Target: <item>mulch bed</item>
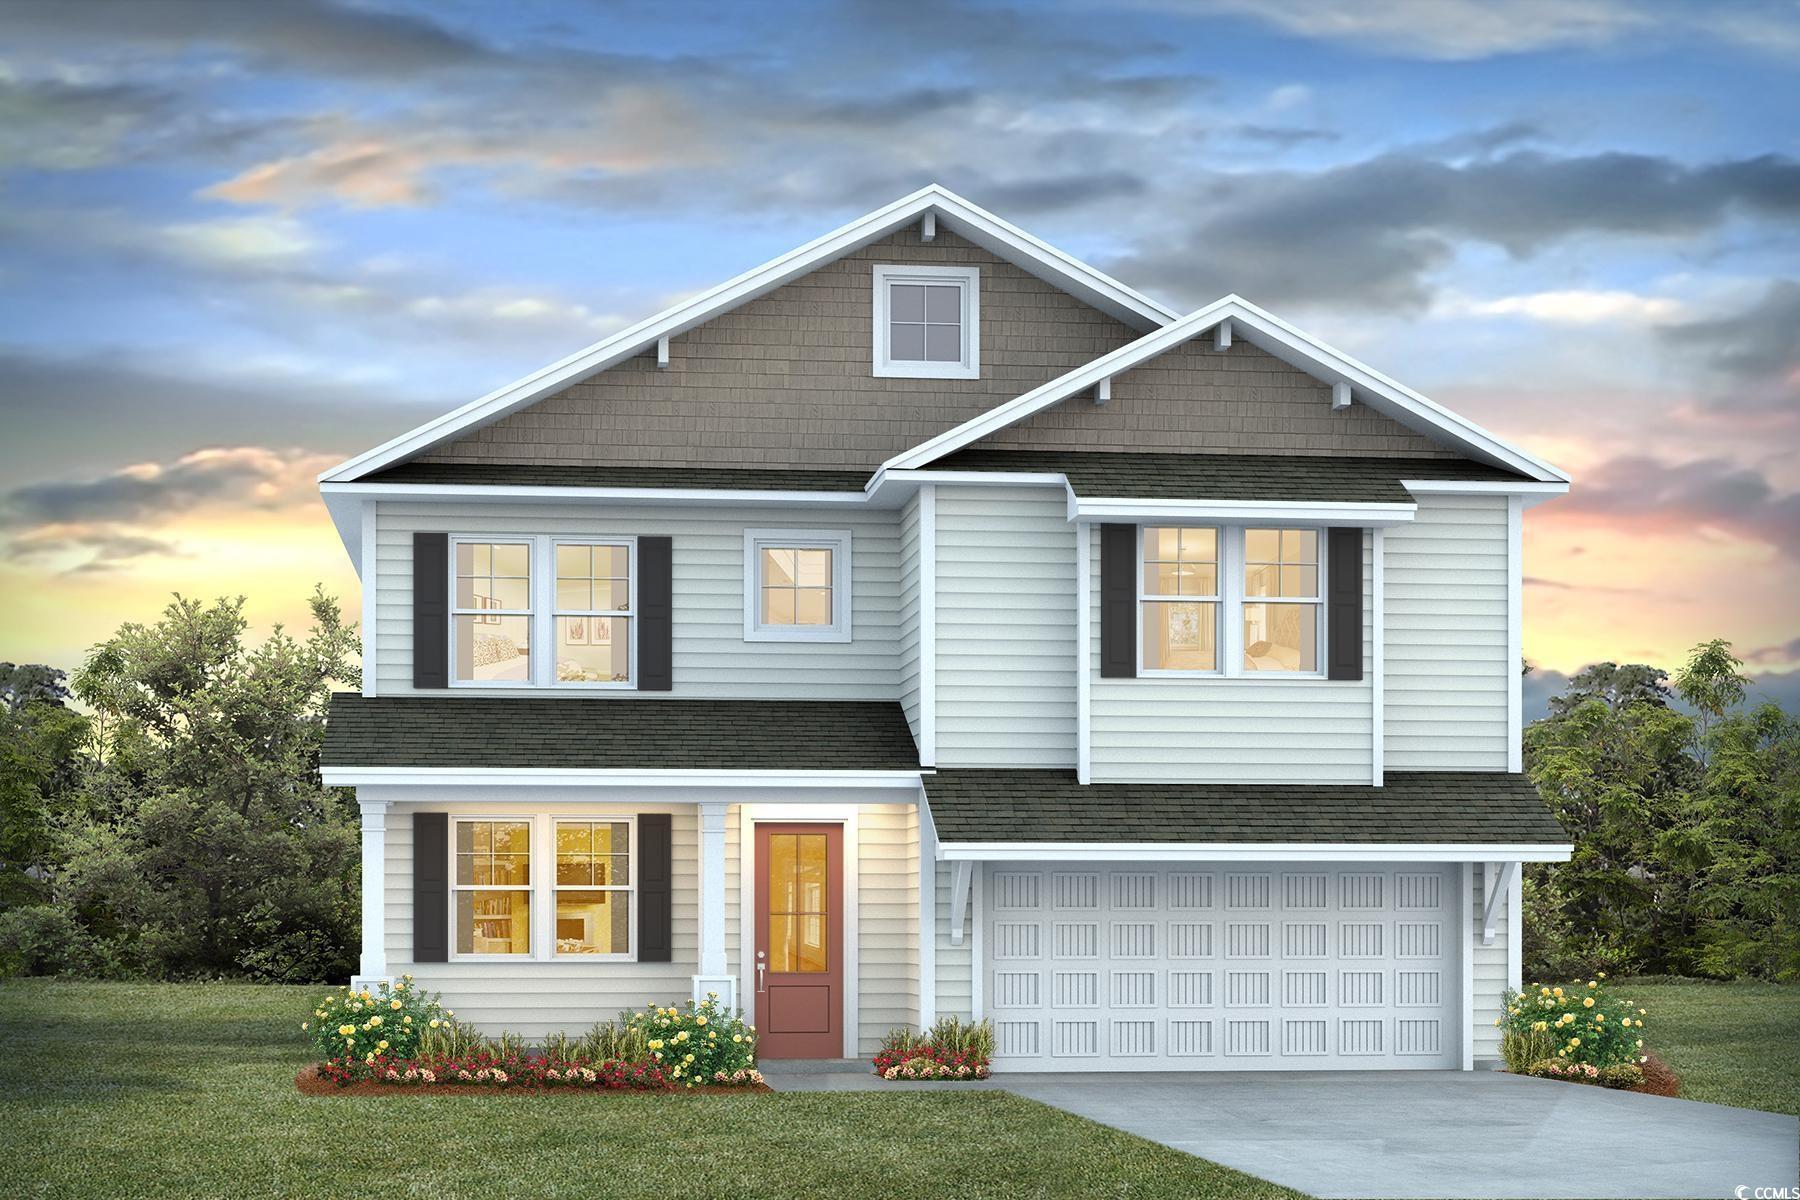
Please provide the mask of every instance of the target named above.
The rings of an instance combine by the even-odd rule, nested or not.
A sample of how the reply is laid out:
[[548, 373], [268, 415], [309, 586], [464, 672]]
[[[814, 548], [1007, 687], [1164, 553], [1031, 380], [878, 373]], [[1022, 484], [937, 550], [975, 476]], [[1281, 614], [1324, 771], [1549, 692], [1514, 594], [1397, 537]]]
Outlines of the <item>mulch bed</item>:
[[473, 1084], [397, 1084], [361, 1081], [343, 1087], [320, 1075], [316, 1065], [304, 1068], [295, 1076], [295, 1084], [301, 1094], [311, 1096], [344, 1095], [357, 1096], [444, 1095], [515, 1096], [536, 1096], [569, 1094], [622, 1095], [667, 1094], [740, 1094], [773, 1092], [767, 1084], [728, 1086], [709, 1085], [663, 1089], [607, 1089], [588, 1087], [509, 1087]]
[[1678, 1097], [1680, 1092], [1680, 1081], [1674, 1071], [1656, 1055], [1650, 1054], [1642, 1065], [1644, 1076], [1644, 1082], [1631, 1090], [1639, 1093], [1669, 1097]]

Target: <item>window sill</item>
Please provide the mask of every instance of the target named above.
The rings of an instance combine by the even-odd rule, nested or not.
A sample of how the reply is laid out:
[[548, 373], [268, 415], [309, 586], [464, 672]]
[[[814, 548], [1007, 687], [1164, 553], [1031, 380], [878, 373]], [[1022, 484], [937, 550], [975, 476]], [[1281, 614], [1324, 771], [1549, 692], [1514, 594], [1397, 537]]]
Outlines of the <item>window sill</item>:
[[[1349, 684], [1360, 684], [1367, 681], [1331, 680], [1323, 673], [1281, 672], [1253, 672], [1236, 675], [1227, 675], [1221, 672], [1146, 671], [1141, 669], [1134, 680], [1153, 682], [1202, 682], [1228, 684], [1241, 684], [1271, 682], [1317, 682]], [[1133, 680], [1123, 680], [1103, 677], [1096, 674], [1094, 678], [1102, 682], [1132, 682]]]
[[918, 364], [876, 363], [873, 367], [873, 376], [879, 378], [903, 378], [957, 380], [975, 380], [980, 378], [979, 365], [967, 366], [955, 363], [933, 364]]
[[638, 961], [634, 955], [560, 955], [546, 958], [529, 955], [456, 955], [447, 960], [448, 965], [466, 964], [471, 965], [501, 964], [516, 965], [579, 965], [584, 964], [635, 965]]
[[847, 644], [852, 641], [852, 633], [847, 630], [791, 631], [766, 629], [746, 629], [743, 638], [744, 642]]

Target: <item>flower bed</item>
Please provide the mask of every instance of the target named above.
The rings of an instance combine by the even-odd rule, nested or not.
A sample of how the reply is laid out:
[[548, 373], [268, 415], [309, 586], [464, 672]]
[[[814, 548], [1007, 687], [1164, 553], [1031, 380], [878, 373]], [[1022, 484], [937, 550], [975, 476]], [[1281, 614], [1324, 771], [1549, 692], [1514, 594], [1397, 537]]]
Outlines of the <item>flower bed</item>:
[[490, 1040], [443, 1008], [436, 998], [416, 991], [409, 975], [391, 987], [360, 990], [341, 989], [322, 1000], [302, 1027], [322, 1052], [322, 1060], [296, 1077], [300, 1090], [309, 1094], [351, 1091], [368, 1094], [416, 1092], [664, 1091], [678, 1089], [704, 1091], [769, 1090], [754, 1063], [754, 1031], [738, 1014], [719, 1008], [715, 995], [702, 1002], [622, 1014], [618, 1021], [599, 1023], [583, 1037], [555, 1036], [533, 1049], [511, 1034]]
[[1594, 979], [1564, 987], [1536, 984], [1522, 992], [1507, 992], [1503, 1016], [1494, 1023], [1502, 1029], [1501, 1053], [1509, 1073], [1664, 1095], [1676, 1095], [1680, 1085], [1668, 1067], [1645, 1051], [1644, 1031], [1646, 1010], [1611, 994], [1602, 972]]
[[899, 1081], [939, 1080], [944, 1081], [970, 1081], [989, 1078], [993, 1030], [988, 1022], [965, 1023], [953, 1016], [939, 1021], [922, 1035], [915, 1035], [909, 1028], [891, 1031], [873, 1060], [874, 1073], [885, 1079]]

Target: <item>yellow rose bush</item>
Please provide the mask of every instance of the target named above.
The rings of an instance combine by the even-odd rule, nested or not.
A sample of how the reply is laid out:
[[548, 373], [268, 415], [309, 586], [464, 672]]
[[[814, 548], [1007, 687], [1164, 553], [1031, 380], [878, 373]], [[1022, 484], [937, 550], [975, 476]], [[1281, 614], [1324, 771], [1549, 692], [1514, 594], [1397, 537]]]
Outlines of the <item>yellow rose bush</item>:
[[[1509, 1071], [1628, 1087], [1643, 1078], [1639, 1067], [1644, 1061], [1644, 1009], [1611, 993], [1602, 973], [1594, 979], [1562, 987], [1534, 984], [1522, 991], [1505, 993], [1503, 1014], [1495, 1023], [1502, 1028], [1502, 1056]], [[1594, 1069], [1571, 1072], [1574, 1067]], [[1560, 1065], [1551, 1071], [1547, 1064]]]
[[716, 994], [698, 1003], [688, 999], [682, 1006], [654, 1007], [622, 1015], [621, 1024], [627, 1036], [642, 1037], [653, 1061], [664, 1069], [675, 1086], [689, 1088], [697, 1086], [746, 1086], [764, 1082], [755, 1067], [755, 1032], [738, 1013], [720, 1006]]
[[340, 987], [316, 1003], [301, 1024], [323, 1060], [350, 1059], [364, 1062], [376, 1057], [413, 1058], [426, 1031], [450, 1023], [437, 997], [419, 991], [408, 974], [391, 983], [383, 982], [371, 988]]

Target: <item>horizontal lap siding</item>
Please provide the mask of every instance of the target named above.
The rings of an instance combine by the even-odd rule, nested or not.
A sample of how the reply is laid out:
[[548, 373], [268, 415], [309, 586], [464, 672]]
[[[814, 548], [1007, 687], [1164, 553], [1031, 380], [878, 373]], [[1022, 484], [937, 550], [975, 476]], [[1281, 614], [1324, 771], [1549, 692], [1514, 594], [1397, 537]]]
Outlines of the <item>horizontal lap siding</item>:
[[967, 899], [964, 908], [964, 937], [961, 945], [952, 944], [950, 934], [953, 918], [951, 898], [955, 867], [951, 862], [939, 862], [935, 869], [936, 895], [936, 1010], [942, 1016], [972, 1017], [973, 974], [972, 963], [973, 939]]
[[1391, 770], [1504, 770], [1507, 765], [1507, 701], [1510, 678], [1520, 665], [1509, 660], [1507, 629], [1507, 499], [1503, 496], [1420, 495], [1415, 520], [1386, 531], [1385, 767]]
[[[670, 963], [504, 962], [413, 963], [412, 958], [412, 813], [423, 808], [459, 816], [505, 817], [490, 804], [463, 803], [425, 806], [394, 804], [386, 820], [386, 910], [388, 967], [393, 975], [411, 972], [421, 989], [442, 994], [445, 1005], [489, 1034], [507, 1031], [535, 1039], [557, 1031], [581, 1032], [597, 1021], [614, 1019], [623, 1009], [679, 1002], [690, 995], [698, 957], [698, 823], [694, 809], [676, 809], [673, 816], [673, 955]], [[631, 815], [647, 809], [623, 805], [564, 804], [523, 809], [516, 815], [533, 817]], [[735, 905], [727, 901], [727, 945], [732, 947], [737, 937]], [[728, 888], [735, 890], [735, 856], [728, 861]]]
[[900, 575], [899, 684], [901, 703], [916, 743], [922, 743], [920, 693], [921, 658], [920, 505], [919, 494], [915, 493], [903, 506], [900, 522]]
[[[553, 503], [524, 505], [394, 502], [380, 506], [377, 540], [377, 679], [380, 695], [417, 694], [412, 686], [412, 533], [422, 529], [472, 534], [665, 535], [673, 538], [673, 691], [629, 693], [635, 697], [895, 700], [900, 640], [900, 543], [897, 513], [875, 511], [821, 515], [818, 511], [618, 508]], [[846, 643], [744, 642], [743, 635], [745, 572], [744, 533], [747, 528], [850, 529], [853, 534], [852, 567], [853, 641]], [[602, 700], [607, 693], [545, 687], [532, 693]]]
[[1091, 769], [1093, 782], [1367, 783], [1372, 771], [1372, 601], [1371, 538], [1364, 534], [1363, 681], [1195, 678], [1108, 679], [1099, 674], [1100, 575], [1097, 529], [1089, 539], [1090, 566], [1089, 639]]
[[1065, 492], [1054, 488], [985, 488], [940, 486], [937, 491], [937, 580], [936, 585], [938, 766], [1061, 767], [1075, 763], [1074, 532], [1067, 519]]
[[915, 805], [870, 805], [858, 810], [858, 1039], [861, 1053], [870, 1054], [879, 1048], [883, 1035], [898, 1026], [915, 1024], [918, 1010], [918, 934], [919, 826]]
[[1508, 968], [1508, 939], [1514, 934], [1509, 925], [1507, 899], [1502, 896], [1496, 910], [1496, 936], [1491, 944], [1483, 945], [1481, 941], [1482, 922], [1485, 905], [1483, 894], [1483, 866], [1477, 865], [1474, 870], [1470, 897], [1473, 947], [1473, 1016], [1474, 1050], [1476, 1058], [1498, 1058], [1501, 1031], [1494, 1024], [1503, 1011], [1503, 995], [1509, 985]]

